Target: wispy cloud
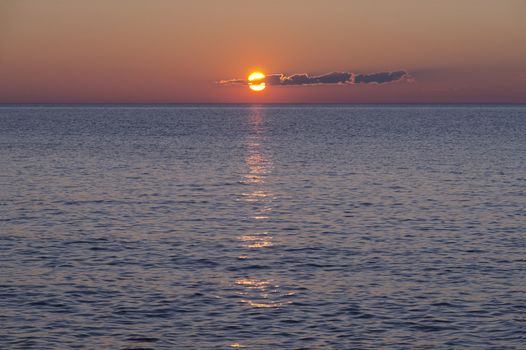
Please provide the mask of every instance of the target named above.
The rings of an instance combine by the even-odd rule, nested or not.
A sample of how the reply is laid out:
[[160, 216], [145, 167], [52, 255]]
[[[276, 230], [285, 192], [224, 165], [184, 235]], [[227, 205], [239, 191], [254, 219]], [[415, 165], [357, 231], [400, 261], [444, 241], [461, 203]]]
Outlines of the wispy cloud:
[[[351, 72], [333, 72], [317, 76], [304, 73], [299, 74], [287, 75], [282, 73], [278, 74], [273, 74], [267, 75], [264, 79], [258, 82], [264, 82], [268, 85], [286, 86], [299, 85], [352, 84], [382, 84], [411, 79], [408, 72], [401, 70], [392, 72], [381, 72], [366, 74], [359, 74]], [[219, 81], [218, 84], [223, 86], [234, 85], [248, 85], [247, 79], [229, 79]]]

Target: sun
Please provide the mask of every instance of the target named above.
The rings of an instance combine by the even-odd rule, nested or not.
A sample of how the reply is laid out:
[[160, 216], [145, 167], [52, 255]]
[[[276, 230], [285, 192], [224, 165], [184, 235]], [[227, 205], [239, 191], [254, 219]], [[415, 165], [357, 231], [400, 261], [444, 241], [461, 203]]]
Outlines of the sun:
[[265, 89], [266, 85], [264, 81], [263, 81], [265, 78], [265, 74], [261, 73], [263, 72], [255, 71], [257, 72], [253, 72], [248, 76], [248, 80], [249, 88], [254, 91], [259, 92]]

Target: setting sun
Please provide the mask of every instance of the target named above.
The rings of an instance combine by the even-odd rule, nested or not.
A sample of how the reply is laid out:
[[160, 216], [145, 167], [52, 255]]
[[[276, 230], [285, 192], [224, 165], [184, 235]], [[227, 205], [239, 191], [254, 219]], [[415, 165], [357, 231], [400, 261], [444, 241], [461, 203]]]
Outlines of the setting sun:
[[248, 78], [249, 86], [250, 89], [257, 92], [264, 90], [266, 87], [266, 83], [262, 80], [265, 79], [265, 75], [263, 73], [259, 72], [254, 72], [250, 74]]

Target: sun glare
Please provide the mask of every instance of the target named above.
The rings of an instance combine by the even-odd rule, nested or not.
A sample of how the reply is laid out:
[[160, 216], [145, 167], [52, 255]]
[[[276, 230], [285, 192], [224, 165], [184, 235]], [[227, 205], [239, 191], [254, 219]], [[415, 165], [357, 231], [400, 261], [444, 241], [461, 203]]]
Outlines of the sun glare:
[[263, 73], [259, 72], [253, 72], [248, 76], [248, 80], [249, 88], [254, 91], [258, 92], [263, 90], [266, 88], [266, 84], [263, 80], [265, 79], [265, 75]]

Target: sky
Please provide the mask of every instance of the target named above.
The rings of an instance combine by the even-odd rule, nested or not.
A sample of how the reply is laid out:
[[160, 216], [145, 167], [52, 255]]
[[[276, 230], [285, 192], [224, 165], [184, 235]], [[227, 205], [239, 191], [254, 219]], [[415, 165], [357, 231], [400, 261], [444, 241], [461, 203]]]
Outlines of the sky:
[[[0, 0], [0, 103], [489, 103], [526, 103], [526, 0], [281, 0], [277, 1], [223, 0], [147, 0]], [[248, 75], [256, 69], [272, 77], [263, 92], [252, 92], [245, 83]]]

